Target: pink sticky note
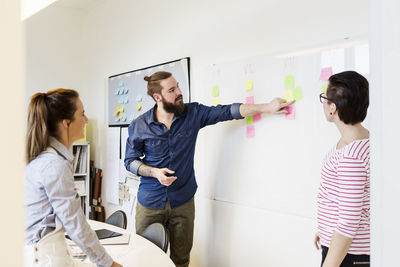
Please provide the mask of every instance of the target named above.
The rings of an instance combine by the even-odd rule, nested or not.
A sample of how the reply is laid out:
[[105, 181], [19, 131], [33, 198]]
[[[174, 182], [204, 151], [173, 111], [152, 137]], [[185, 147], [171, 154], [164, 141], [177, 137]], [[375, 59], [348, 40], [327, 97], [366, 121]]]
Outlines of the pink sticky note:
[[327, 81], [328, 81], [329, 78], [332, 74], [332, 67], [325, 67], [327, 68], [322, 68], [321, 71], [320, 76], [320, 80]]
[[247, 97], [246, 98], [246, 104], [254, 104], [254, 96], [249, 96]]
[[258, 114], [253, 115], [253, 122], [257, 122], [261, 120], [261, 113], [256, 113]]
[[254, 137], [255, 135], [255, 130], [254, 125], [247, 125], [246, 130], [246, 137], [249, 138]]
[[295, 119], [295, 110], [296, 110], [294, 106], [288, 106], [287, 108], [286, 106], [286, 110], [289, 112], [286, 114], [286, 119], [292, 120]]

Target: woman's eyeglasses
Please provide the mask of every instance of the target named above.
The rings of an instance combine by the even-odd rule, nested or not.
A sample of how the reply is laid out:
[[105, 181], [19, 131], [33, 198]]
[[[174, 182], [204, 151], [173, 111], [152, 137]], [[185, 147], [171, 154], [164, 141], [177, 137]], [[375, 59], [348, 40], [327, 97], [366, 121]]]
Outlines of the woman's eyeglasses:
[[322, 104], [324, 101], [324, 99], [329, 101], [335, 103], [333, 100], [328, 98], [324, 96], [324, 93], [322, 93], [319, 95], [319, 99]]

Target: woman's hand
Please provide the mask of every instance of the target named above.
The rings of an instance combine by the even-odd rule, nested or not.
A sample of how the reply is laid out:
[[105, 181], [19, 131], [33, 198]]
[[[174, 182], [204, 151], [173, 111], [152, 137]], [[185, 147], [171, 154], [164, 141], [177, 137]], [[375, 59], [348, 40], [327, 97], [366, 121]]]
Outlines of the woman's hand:
[[320, 250], [321, 249], [320, 240], [319, 233], [317, 232], [316, 231], [314, 239], [314, 243], [316, 247], [317, 250]]

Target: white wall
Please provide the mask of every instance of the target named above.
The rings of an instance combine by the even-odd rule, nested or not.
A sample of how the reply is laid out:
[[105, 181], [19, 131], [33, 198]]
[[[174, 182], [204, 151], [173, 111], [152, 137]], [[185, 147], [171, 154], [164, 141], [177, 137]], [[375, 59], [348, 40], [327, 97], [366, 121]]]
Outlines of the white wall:
[[45, 92], [52, 89], [61, 88], [77, 89], [79, 92], [83, 90], [82, 85], [85, 76], [83, 72], [86, 59], [82, 28], [82, 24], [84, 12], [78, 9], [66, 8], [57, 8], [52, 6], [43, 10], [26, 20], [24, 24], [26, 29], [25, 44], [26, 42], [26, 80], [27, 96], [26, 103], [29, 103], [29, 97], [38, 91]]
[[[75, 10], [52, 7], [36, 15], [39, 22], [28, 34], [37, 47], [27, 51], [38, 55], [28, 55], [29, 62], [28, 77], [34, 87], [52, 86], [59, 87], [70, 81], [70, 86], [80, 89], [90, 120], [89, 137], [93, 145], [91, 153], [98, 167], [107, 168], [105, 153], [106, 145], [106, 84], [107, 76], [187, 56], [191, 56], [192, 100], [197, 101], [202, 94], [202, 83], [198, 77], [203, 68], [211, 64], [281, 51], [291, 51], [339, 41], [346, 37], [366, 36], [368, 30], [367, 5], [364, 0], [348, 1], [343, 0], [327, 2], [314, 0], [300, 1], [281, 0], [245, 1], [212, 0], [196, 1], [173, 0], [169, 1], [153, 1], [107, 0], [81, 14]], [[233, 204], [212, 201], [198, 194], [196, 200], [195, 244], [192, 253], [192, 266], [317, 266], [320, 260], [318, 252], [314, 250], [312, 243], [315, 220]], [[55, 59], [45, 51], [55, 48], [39, 38], [41, 33], [54, 29], [50, 22], [59, 14], [63, 15], [59, 27], [69, 30], [52, 32], [57, 39], [75, 37], [70, 49], [67, 44], [56, 48], [66, 54], [66, 62], [59, 61], [62, 71], [53, 70]], [[198, 146], [213, 144], [208, 131], [199, 134]], [[293, 233], [290, 226], [295, 224], [305, 230]], [[204, 150], [196, 155], [195, 161], [206, 158]], [[108, 214], [119, 207], [108, 205], [107, 210]], [[72, 66], [76, 66], [84, 74], [80, 77]], [[38, 78], [38, 74], [32, 72], [54, 74]], [[68, 61], [76, 52], [80, 55]], [[198, 176], [198, 181], [205, 179]]]
[[400, 10], [400, 2], [396, 0], [370, 0], [370, 34], [371, 68], [371, 142], [371, 216], [371, 252], [372, 266], [399, 266], [398, 254], [400, 246], [398, 241], [400, 237], [400, 214], [399, 210], [400, 196], [400, 181], [398, 171], [400, 143], [398, 136], [400, 131], [398, 111], [398, 99], [400, 99], [400, 92], [398, 84], [398, 76], [400, 56], [400, 20], [398, 16], [398, 10]]
[[20, 19], [20, 5], [19, 1], [11, 0], [1, 0], [0, 6], [0, 78], [2, 102], [0, 106], [1, 131], [0, 132], [0, 146], [2, 150], [0, 157], [1, 181], [0, 194], [1, 212], [0, 229], [2, 229], [0, 247], [1, 266], [22, 266], [23, 262], [24, 227], [23, 202], [23, 180], [24, 158], [24, 134], [25, 130], [23, 116], [23, 98], [24, 94], [23, 85], [24, 81], [23, 72], [24, 53], [23, 52], [23, 28]]
[[[337, 1], [333, 2], [307, 1], [195, 1], [144, 1], [139, 4], [123, 0], [112, 3], [108, 2], [91, 10], [86, 18], [89, 62], [88, 74], [87, 95], [104, 87], [107, 76], [186, 56], [191, 56], [192, 100], [198, 100], [203, 88], [198, 74], [206, 66], [215, 63], [278, 51], [293, 50], [339, 40], [347, 36], [358, 36], [367, 34], [367, 6], [365, 1]], [[196, 200], [196, 217], [195, 242], [192, 254], [192, 266], [293, 266], [293, 259], [297, 260], [297, 266], [317, 266], [320, 260], [319, 253], [314, 250], [312, 243], [315, 224], [313, 220], [237, 205], [212, 201], [198, 194]], [[104, 92], [93, 97], [88, 114], [95, 114], [99, 125], [106, 125], [104, 113], [94, 103], [106, 103]], [[106, 163], [98, 145], [103, 144], [105, 130], [99, 129], [98, 134], [92, 134], [96, 144], [96, 161], [106, 168]], [[211, 137], [204, 132], [199, 134], [198, 145], [213, 146]], [[290, 225], [301, 225], [302, 233], [292, 233]], [[204, 154], [196, 154], [196, 160], [207, 158]], [[118, 208], [110, 205], [107, 210], [111, 211]], [[198, 182], [205, 178], [198, 177]], [[302, 242], [293, 239], [307, 240]]]

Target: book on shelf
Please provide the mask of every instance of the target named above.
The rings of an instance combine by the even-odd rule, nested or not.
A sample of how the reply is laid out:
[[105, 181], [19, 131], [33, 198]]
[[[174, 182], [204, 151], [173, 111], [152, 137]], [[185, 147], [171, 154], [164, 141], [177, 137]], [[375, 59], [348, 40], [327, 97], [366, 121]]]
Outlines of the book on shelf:
[[82, 150], [81, 153], [79, 160], [79, 169], [78, 173], [83, 174], [81, 173], [86, 173], [86, 168], [87, 162], [86, 164], [87, 158], [87, 146], [83, 146], [81, 150]]
[[77, 173], [78, 167], [79, 169], [78, 163], [79, 165], [79, 160], [81, 152], [81, 148], [82, 148], [81, 146], [77, 146], [76, 149], [76, 151], [74, 155], [74, 162], [73, 167], [74, 173]]
[[85, 197], [81, 197], [81, 207], [84, 213], [86, 214], [86, 208], [85, 201]]
[[94, 182], [93, 197], [93, 201], [92, 201], [94, 205], [97, 205], [98, 203], [99, 197], [101, 197], [101, 185], [102, 175], [102, 171], [101, 169], [97, 169]]
[[94, 167], [94, 163], [91, 159], [90, 164], [89, 181], [89, 205], [92, 205], [93, 203], [93, 196], [94, 184], [96, 172], [96, 168]]
[[87, 162], [88, 158], [88, 146], [82, 146], [78, 145], [77, 147], [76, 145], [76, 151], [74, 157], [74, 167], [73, 169], [75, 174], [86, 174], [88, 170]]

